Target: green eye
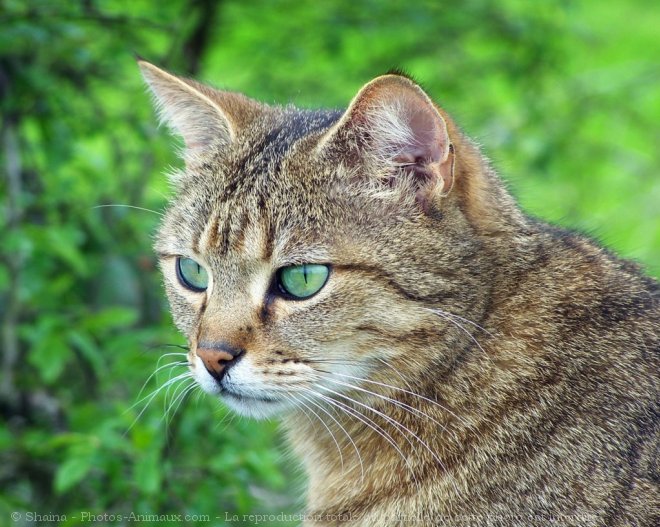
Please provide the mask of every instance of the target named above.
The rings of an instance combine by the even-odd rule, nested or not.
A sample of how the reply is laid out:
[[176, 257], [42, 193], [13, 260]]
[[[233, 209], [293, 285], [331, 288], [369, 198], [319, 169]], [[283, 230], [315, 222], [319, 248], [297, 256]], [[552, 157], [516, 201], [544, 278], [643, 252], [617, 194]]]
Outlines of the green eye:
[[327, 281], [329, 274], [329, 267], [325, 265], [315, 264], [302, 264], [304, 265], [291, 266], [282, 268], [279, 273], [279, 286], [281, 291], [287, 296], [293, 299], [305, 299], [311, 297], [323, 288]]
[[206, 271], [200, 264], [189, 258], [178, 257], [176, 263], [176, 268], [177, 276], [182, 285], [195, 292], [201, 292], [206, 290], [208, 285], [208, 276]]

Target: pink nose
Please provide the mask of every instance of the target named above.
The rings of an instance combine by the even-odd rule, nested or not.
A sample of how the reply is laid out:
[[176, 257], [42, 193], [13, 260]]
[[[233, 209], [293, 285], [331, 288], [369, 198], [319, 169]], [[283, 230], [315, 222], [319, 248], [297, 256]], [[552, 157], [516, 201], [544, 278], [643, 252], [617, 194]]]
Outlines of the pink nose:
[[235, 347], [225, 342], [214, 343], [200, 342], [196, 351], [197, 356], [201, 359], [207, 370], [217, 381], [221, 380], [231, 366], [237, 363], [244, 353], [244, 350]]

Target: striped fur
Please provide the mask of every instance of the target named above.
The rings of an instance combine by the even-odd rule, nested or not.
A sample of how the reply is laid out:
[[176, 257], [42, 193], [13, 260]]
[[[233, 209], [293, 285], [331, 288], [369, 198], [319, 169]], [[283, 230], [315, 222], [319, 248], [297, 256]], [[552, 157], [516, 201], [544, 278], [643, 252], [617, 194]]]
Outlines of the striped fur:
[[[235, 411], [258, 417], [281, 415], [291, 440], [309, 473], [308, 525], [491, 525], [658, 525], [658, 352], [660, 348], [660, 286], [632, 263], [620, 259], [579, 234], [555, 228], [523, 214], [478, 149], [412, 80], [394, 74], [381, 77], [364, 87], [345, 112], [267, 106], [233, 93], [216, 91], [140, 63], [165, 119], [187, 143], [185, 171], [175, 177], [176, 194], [166, 212], [156, 243], [175, 322], [190, 342], [189, 365], [204, 390], [221, 396]], [[329, 283], [309, 301], [287, 301], [277, 293], [273, 278], [280, 267], [303, 263], [331, 264]], [[246, 352], [218, 387], [196, 356], [197, 342], [228, 341]], [[192, 257], [207, 269], [212, 280], [206, 293], [193, 293], [180, 286], [174, 272], [175, 256]]]

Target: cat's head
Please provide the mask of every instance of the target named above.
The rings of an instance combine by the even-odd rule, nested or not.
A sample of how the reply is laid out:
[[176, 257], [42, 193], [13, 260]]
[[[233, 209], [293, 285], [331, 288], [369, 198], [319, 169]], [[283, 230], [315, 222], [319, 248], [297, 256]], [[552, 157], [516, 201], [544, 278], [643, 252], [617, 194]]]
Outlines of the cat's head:
[[184, 141], [185, 169], [173, 176], [175, 192], [159, 231], [156, 246], [175, 323], [188, 339], [190, 368], [205, 391], [220, 395], [230, 407], [246, 415], [267, 416], [285, 409], [346, 397], [359, 398], [383, 385], [409, 386], [422, 378], [431, 363], [448, 368], [456, 353], [463, 320], [481, 317], [494, 267], [487, 241], [511, 232], [520, 219], [510, 199], [475, 148], [415, 82], [401, 75], [383, 75], [364, 85], [345, 111], [313, 111], [262, 104], [236, 93], [219, 91], [165, 72], [148, 63], [139, 62], [163, 119]]

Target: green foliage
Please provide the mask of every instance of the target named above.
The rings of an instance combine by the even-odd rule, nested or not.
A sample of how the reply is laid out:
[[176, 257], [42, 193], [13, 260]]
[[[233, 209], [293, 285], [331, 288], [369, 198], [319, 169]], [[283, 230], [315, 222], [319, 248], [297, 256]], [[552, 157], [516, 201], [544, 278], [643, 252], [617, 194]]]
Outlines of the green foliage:
[[280, 460], [280, 437], [273, 423], [256, 423], [234, 418], [209, 397], [191, 397], [185, 377], [150, 400], [152, 391], [186, 370], [181, 364], [164, 368], [139, 391], [156, 367], [182, 360], [168, 344], [185, 344], [172, 328], [149, 239], [169, 191], [163, 172], [170, 165], [179, 165], [165, 131], [159, 130], [131, 53], [135, 51], [158, 64], [270, 102], [320, 106], [344, 106], [364, 81], [395, 66], [410, 71], [485, 149], [529, 212], [597, 235], [609, 245], [660, 274], [660, 194], [658, 136], [660, 67], [657, 57], [660, 8], [644, 0], [525, 2], [519, 0], [446, 2], [348, 1], [319, 2], [283, 0], [257, 2], [190, 0], [163, 2], [104, 0], [77, 2], [6, 0], [0, 4], [0, 104], [2, 110], [0, 204], [0, 306], [3, 368], [0, 389], [0, 524], [13, 511], [39, 511], [66, 514], [70, 525], [81, 512], [208, 514], [220, 525], [226, 514], [298, 509], [301, 495], [294, 470]]

